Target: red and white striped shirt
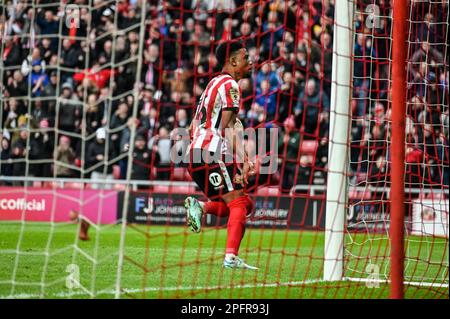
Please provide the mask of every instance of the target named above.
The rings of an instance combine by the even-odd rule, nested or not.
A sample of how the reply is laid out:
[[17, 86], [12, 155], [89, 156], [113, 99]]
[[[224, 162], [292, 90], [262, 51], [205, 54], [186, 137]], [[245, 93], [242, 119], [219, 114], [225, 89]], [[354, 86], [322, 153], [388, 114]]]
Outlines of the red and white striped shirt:
[[239, 109], [240, 101], [240, 89], [238, 83], [228, 74], [221, 74], [212, 79], [208, 84], [205, 90], [201, 95], [193, 121], [192, 129], [193, 133], [193, 138], [189, 148], [206, 149], [214, 153], [220, 145], [221, 154], [225, 154], [228, 150], [227, 143], [228, 143], [223, 135], [221, 119], [222, 119], [222, 110], [227, 109], [231, 109], [237, 113]]

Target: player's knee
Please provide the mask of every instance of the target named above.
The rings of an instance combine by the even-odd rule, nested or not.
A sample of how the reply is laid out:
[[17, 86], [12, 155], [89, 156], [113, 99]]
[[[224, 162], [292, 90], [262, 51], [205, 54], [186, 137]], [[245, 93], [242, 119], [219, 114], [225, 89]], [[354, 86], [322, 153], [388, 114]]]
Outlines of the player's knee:
[[253, 212], [254, 208], [254, 204], [253, 202], [248, 195], [243, 195], [245, 196], [246, 206], [246, 217], [249, 217]]

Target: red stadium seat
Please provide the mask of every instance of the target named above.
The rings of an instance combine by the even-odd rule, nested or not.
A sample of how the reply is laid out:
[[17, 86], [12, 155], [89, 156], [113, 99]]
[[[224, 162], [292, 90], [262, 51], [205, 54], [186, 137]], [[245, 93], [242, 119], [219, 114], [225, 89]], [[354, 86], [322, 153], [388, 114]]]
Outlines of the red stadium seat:
[[280, 191], [279, 187], [278, 186], [276, 187], [264, 187], [260, 188], [256, 191], [256, 195], [259, 196], [279, 196], [281, 192]]
[[352, 200], [369, 200], [372, 198], [370, 190], [360, 191], [354, 189], [349, 191], [349, 199]]
[[169, 192], [169, 186], [160, 186], [156, 185], [155, 187], [154, 185], [153, 192], [156, 193], [163, 193], [168, 194]]
[[42, 186], [42, 187], [47, 188], [62, 188], [62, 183], [60, 182], [55, 181], [51, 182], [44, 182]]
[[185, 168], [179, 167], [175, 167], [173, 173], [173, 180], [179, 181], [183, 181], [185, 180], [185, 176], [187, 171]]
[[72, 182], [68, 182], [64, 184], [64, 187], [70, 189], [83, 189], [84, 187], [83, 183], [76, 183]]
[[316, 140], [304, 140], [301, 144], [301, 154], [304, 155], [314, 155], [316, 152], [318, 145], [318, 141]]
[[170, 187], [170, 193], [181, 194], [192, 194], [196, 192], [195, 187], [196, 186], [174, 186]]
[[34, 181], [32, 187], [41, 188], [43, 186], [42, 182], [38, 181]]
[[124, 184], [114, 184], [113, 187], [114, 190], [120, 191], [124, 191], [126, 189], [126, 185]]

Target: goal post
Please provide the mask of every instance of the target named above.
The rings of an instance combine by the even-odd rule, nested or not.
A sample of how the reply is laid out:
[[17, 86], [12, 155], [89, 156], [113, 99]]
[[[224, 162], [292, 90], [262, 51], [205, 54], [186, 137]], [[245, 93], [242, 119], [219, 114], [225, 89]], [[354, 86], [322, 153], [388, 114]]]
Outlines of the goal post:
[[391, 145], [392, 167], [392, 179], [390, 192], [391, 208], [391, 219], [390, 232], [391, 250], [390, 254], [391, 266], [391, 285], [390, 294], [391, 298], [402, 299], [404, 295], [404, 249], [405, 193], [404, 189], [405, 185], [404, 181], [405, 167], [405, 123], [406, 101], [406, 31], [408, 0], [395, 0], [393, 10], [393, 29], [392, 40], [393, 44], [392, 61], [392, 141]]
[[350, 0], [336, 0], [335, 5], [335, 18], [333, 52], [333, 62], [331, 91], [330, 124], [329, 158], [326, 203], [325, 241], [324, 252], [324, 280], [331, 281], [341, 280], [343, 276], [343, 260], [345, 225], [348, 190], [348, 157], [349, 151], [348, 142], [349, 138], [352, 67], [353, 19], [354, 2]]

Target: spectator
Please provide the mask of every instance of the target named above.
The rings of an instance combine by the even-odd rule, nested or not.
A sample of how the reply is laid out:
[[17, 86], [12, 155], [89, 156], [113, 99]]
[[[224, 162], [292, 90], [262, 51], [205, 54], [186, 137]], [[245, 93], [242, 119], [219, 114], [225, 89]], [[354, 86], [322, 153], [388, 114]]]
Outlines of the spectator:
[[300, 144], [300, 132], [296, 129], [294, 117], [291, 115], [284, 121], [283, 125], [284, 129], [284, 133], [280, 135], [280, 138], [278, 142], [278, 154], [282, 154], [283, 158], [279, 160], [279, 165], [281, 170], [282, 182], [281, 188], [283, 192], [289, 192], [293, 185], [295, 185], [296, 181], [299, 154]]
[[76, 157], [75, 153], [71, 146], [70, 138], [66, 136], [61, 136], [59, 140], [59, 144], [55, 151], [55, 155], [54, 156], [56, 160], [54, 168], [54, 174], [58, 177], [66, 178], [70, 178], [74, 177], [74, 170], [67, 166], [74, 166]]
[[354, 80], [353, 83], [355, 91], [359, 98], [358, 102], [357, 115], [362, 116], [368, 112], [368, 108], [366, 108], [366, 104], [371, 82], [375, 72], [376, 64], [371, 62], [378, 57], [375, 49], [372, 45], [372, 37], [368, 36], [363, 33], [358, 33], [356, 37], [356, 42], [354, 48], [354, 57], [353, 76]]
[[35, 161], [38, 163], [31, 162], [29, 166], [29, 174], [38, 177], [51, 177], [51, 166], [50, 162], [53, 158], [54, 142], [54, 134], [48, 130], [49, 126], [48, 120], [44, 119], [39, 122], [39, 132], [33, 133], [30, 137], [30, 147], [29, 158], [31, 161]]
[[72, 84], [67, 82], [62, 85], [62, 92], [60, 97], [61, 101], [59, 107], [59, 113], [58, 128], [63, 131], [68, 132], [76, 132], [80, 130], [80, 127], [82, 115], [82, 105], [78, 100], [73, 92]]
[[[133, 127], [136, 128], [137, 121], [133, 118], [130, 117], [127, 121], [126, 126], [122, 131], [120, 135], [119, 149], [121, 154], [124, 153], [128, 152], [130, 148], [131, 138], [131, 134]], [[120, 177], [121, 179], [125, 179], [127, 175], [127, 169], [128, 157], [124, 157], [119, 161], [120, 173]]]
[[88, 100], [86, 106], [86, 130], [88, 135], [90, 135], [94, 133], [102, 124], [101, 123], [103, 117], [103, 113], [97, 100], [97, 95], [95, 94], [91, 94], [88, 96]]
[[316, 169], [320, 171], [322, 176], [326, 176], [325, 171], [327, 167], [328, 163], [328, 153], [329, 147], [328, 138], [324, 137], [320, 139], [316, 155], [316, 160], [315, 165]]
[[170, 162], [171, 164], [170, 155], [170, 151], [172, 144], [169, 134], [169, 129], [165, 126], [160, 127], [158, 132], [159, 134], [151, 138], [148, 143], [148, 148], [153, 152], [157, 153], [159, 156], [159, 163], [155, 166], [158, 168], [157, 173], [157, 178], [163, 180], [170, 180]]
[[21, 52], [19, 44], [19, 40], [17, 36], [13, 36], [15, 37], [6, 37], [5, 42], [3, 50], [3, 63], [5, 67], [14, 66], [20, 65], [21, 57]]
[[294, 110], [294, 113], [296, 117], [298, 122], [302, 123], [302, 126], [304, 126], [305, 138], [313, 138], [318, 135], [316, 131], [318, 127], [319, 121], [319, 115], [325, 113], [329, 113], [330, 102], [328, 97], [325, 92], [320, 93], [320, 92], [316, 87], [316, 81], [313, 79], [308, 79], [305, 90], [299, 94], [298, 102]]
[[[159, 157], [158, 153], [154, 154], [147, 148], [147, 144], [144, 135], [138, 134], [135, 140], [133, 156], [133, 161], [131, 177], [134, 180], [144, 180], [146, 181], [152, 179], [151, 173], [151, 169], [152, 165], [158, 165], [159, 161]], [[144, 185], [139, 185], [137, 189], [148, 189], [148, 186]]]
[[159, 128], [159, 123], [157, 119], [157, 111], [155, 108], [151, 108], [147, 116], [141, 116], [140, 120], [141, 124], [141, 128], [143, 132], [146, 132], [146, 138], [147, 140], [151, 139], [156, 132]]
[[405, 167], [406, 172], [405, 185], [408, 187], [418, 187], [422, 181], [422, 174], [423, 152], [417, 147], [415, 139], [411, 136], [407, 136], [407, 142], [405, 145], [405, 153], [406, 169]]
[[178, 128], [186, 128], [190, 125], [187, 113], [185, 109], [178, 109], [176, 112], [175, 119], [176, 125], [174, 125]]
[[102, 127], [96, 130], [96, 140], [88, 146], [87, 155], [88, 167], [92, 169], [91, 178], [92, 180], [103, 181], [101, 180], [107, 181], [104, 183], [93, 183], [92, 186], [93, 189], [111, 189], [113, 185], [108, 182], [113, 180], [113, 172], [111, 160], [113, 160], [115, 156], [112, 148], [106, 149], [105, 141], [106, 139], [106, 129]]
[[31, 93], [33, 97], [41, 96], [41, 92], [46, 85], [47, 85], [49, 80], [47, 75], [41, 67], [41, 65], [40, 61], [33, 61], [32, 64], [32, 70], [30, 75], [29, 76], [29, 84], [31, 88]]
[[265, 114], [265, 120], [270, 121], [274, 120], [277, 113], [277, 97], [276, 92], [270, 90], [270, 85], [269, 80], [263, 80], [261, 83], [261, 88], [257, 88], [255, 102], [257, 105], [257, 107], [263, 109]]
[[112, 132], [111, 139], [111, 146], [117, 154], [120, 149], [120, 139], [121, 133], [125, 126], [128, 120], [129, 112], [129, 108], [126, 102], [122, 101], [119, 105], [117, 110], [113, 116], [111, 122], [111, 128]]
[[[28, 135], [28, 131], [24, 128], [20, 128], [19, 138], [12, 144], [11, 151], [11, 158], [13, 161], [13, 165], [12, 172], [13, 176], [26, 176], [27, 167], [26, 166], [26, 159], [28, 151], [27, 143]], [[12, 182], [14, 186], [19, 186], [23, 185], [21, 181]]]
[[[59, 28], [59, 20], [58, 16], [55, 16], [51, 10], [43, 10], [39, 9], [38, 12], [39, 12], [37, 16], [37, 24], [40, 28], [40, 34], [45, 35], [53, 35], [58, 34]], [[53, 39], [57, 41], [56, 37]]]
[[284, 72], [283, 77], [283, 82], [280, 88], [279, 101], [279, 106], [278, 115], [279, 117], [278, 121], [283, 122], [292, 111], [294, 104], [291, 96], [298, 96], [300, 92], [300, 88], [298, 84], [293, 76], [291, 72]]
[[144, 51], [144, 62], [145, 60], [144, 70], [143, 74], [145, 75], [144, 80], [145, 85], [151, 86], [154, 88], [158, 87], [160, 74], [159, 47], [155, 44], [151, 44], [148, 49]]
[[27, 76], [31, 72], [34, 67], [41, 67], [37, 70], [44, 72], [46, 71], [46, 65], [45, 61], [41, 59], [41, 54], [39, 48], [34, 48], [32, 51], [31, 55], [30, 55], [22, 62], [21, 69], [23, 76]]
[[273, 90], [277, 88], [281, 85], [282, 81], [279, 76], [272, 68], [272, 66], [270, 62], [268, 62], [263, 64], [261, 68], [256, 77], [256, 84], [257, 88], [261, 88], [261, 85], [264, 80], [268, 81], [270, 86], [270, 90]]
[[58, 79], [57, 72], [53, 70], [50, 74], [49, 82], [44, 87], [41, 94], [41, 97], [46, 98], [45, 100], [41, 101], [42, 103], [42, 108], [43, 112], [47, 115], [50, 114], [53, 120], [56, 109], [56, 103], [57, 89]]
[[23, 75], [20, 70], [16, 70], [15, 72], [14, 70], [13, 76], [8, 77], [8, 83], [6, 87], [7, 91], [8, 91], [10, 96], [13, 97], [24, 97], [28, 95], [28, 87]]
[[306, 78], [308, 74], [314, 74], [314, 67], [312, 63], [312, 60], [308, 58], [307, 54], [307, 50], [304, 45], [300, 45], [297, 51], [296, 56], [295, 62], [296, 70], [295, 76], [297, 81], [300, 83], [306, 81]]
[[113, 75], [113, 71], [109, 69], [101, 68], [100, 63], [97, 62], [90, 68], [84, 71], [77, 73], [73, 74], [73, 79], [77, 84], [82, 82], [85, 87], [97, 90], [104, 88], [107, 84], [111, 75]]
[[[73, 42], [68, 39], [64, 39], [62, 43], [61, 58], [61, 66], [65, 67], [61, 72], [61, 78], [63, 82], [71, 82], [74, 75], [76, 69], [80, 67], [85, 67], [81, 63], [83, 58], [81, 50], [71, 43]], [[66, 71], [66, 69], [71, 69], [74, 71]]]
[[[11, 157], [10, 142], [8, 138], [2, 134], [0, 134], [1, 139], [0, 168], [0, 176], [12, 176], [13, 174], [13, 166]], [[10, 183], [5, 181], [0, 181], [0, 185], [10, 185]]]

